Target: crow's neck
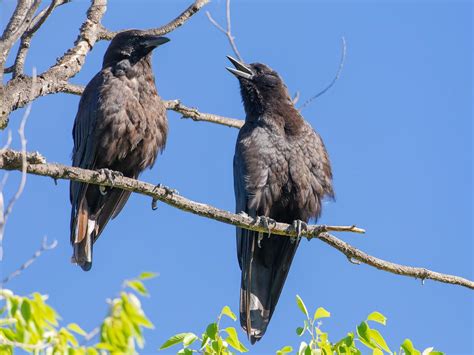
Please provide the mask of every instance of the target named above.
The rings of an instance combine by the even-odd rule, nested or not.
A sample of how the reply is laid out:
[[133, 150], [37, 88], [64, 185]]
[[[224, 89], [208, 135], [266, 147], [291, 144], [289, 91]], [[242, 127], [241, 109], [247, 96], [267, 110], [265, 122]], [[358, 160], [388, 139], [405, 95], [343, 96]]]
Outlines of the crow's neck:
[[265, 103], [261, 105], [249, 105], [249, 107], [245, 107], [246, 113], [246, 122], [257, 124], [261, 124], [289, 135], [295, 135], [299, 133], [304, 124], [304, 120], [297, 109], [296, 109], [291, 101], [283, 97], [281, 100], [269, 100]]

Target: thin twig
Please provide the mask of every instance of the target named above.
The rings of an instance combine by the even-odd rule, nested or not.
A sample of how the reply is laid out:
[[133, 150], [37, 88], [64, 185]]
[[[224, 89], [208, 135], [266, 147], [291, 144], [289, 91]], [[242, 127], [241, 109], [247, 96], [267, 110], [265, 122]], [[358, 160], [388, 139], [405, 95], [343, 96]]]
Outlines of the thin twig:
[[[23, 192], [26, 182], [27, 175], [26, 172], [27, 161], [26, 160], [26, 154], [27, 140], [25, 134], [25, 128], [28, 118], [30, 115], [32, 106], [32, 102], [30, 102], [25, 110], [19, 127], [18, 132], [20, 139], [21, 144], [22, 160], [22, 174], [19, 186], [14, 196], [12, 197], [7, 206], [4, 217], [6, 222], [8, 217], [12, 210], [14, 205], [18, 200]], [[33, 68], [32, 84], [31, 91], [33, 91], [36, 84], [36, 70], [37, 69]], [[1, 235], [0, 238], [1, 241]]]
[[[105, 186], [118, 188], [144, 195], [163, 202], [174, 207], [197, 215], [242, 228], [264, 233], [268, 233], [268, 226], [257, 218], [252, 218], [242, 214], [235, 214], [201, 203], [190, 200], [176, 194], [169, 194], [170, 188], [163, 187], [125, 177], [116, 177], [112, 183], [107, 175], [100, 171], [95, 171], [46, 162], [44, 158], [38, 153], [28, 153], [27, 158], [27, 172], [32, 174]], [[474, 281], [452, 275], [443, 274], [422, 268], [401, 265], [382, 260], [367, 254], [328, 233], [328, 231], [364, 232], [365, 231], [354, 226], [335, 226], [311, 225], [306, 231], [302, 231], [301, 236], [309, 238], [317, 238], [337, 249], [346, 256], [382, 270], [401, 275], [422, 279], [430, 279], [445, 283], [459, 285], [467, 288], [474, 289]], [[11, 170], [21, 170], [22, 157], [21, 152], [10, 150], [0, 152], [0, 169]], [[277, 223], [271, 227], [271, 234], [289, 237], [297, 237], [297, 232], [291, 224]]]
[[296, 105], [300, 98], [300, 91], [296, 91], [296, 92], [293, 98], [292, 97], [292, 101], [293, 105]]
[[[26, 184], [27, 175], [26, 170], [27, 166], [26, 153], [26, 148], [27, 142], [25, 134], [25, 129], [26, 123], [31, 112], [32, 102], [30, 102], [26, 108], [22, 118], [18, 132], [20, 138], [21, 144], [21, 154], [22, 160], [21, 171], [22, 173], [20, 183], [15, 194], [10, 200], [6, 208], [4, 209], [3, 193], [1, 192], [0, 220], [0, 261], [4, 260], [3, 259], [3, 243], [5, 228], [8, 218], [12, 211], [14, 205], [18, 200], [23, 192], [24, 188]], [[33, 68], [31, 91], [35, 90], [36, 80], [36, 68]], [[6, 142], [9, 144], [11, 142]]]
[[2, 150], [5, 149], [9, 148], [11, 144], [12, 140], [12, 134], [11, 130], [8, 130], [7, 137], [7, 139], [3, 147], [2, 146]]
[[344, 37], [341, 38], [342, 42], [342, 51], [341, 58], [338, 70], [335, 76], [329, 85], [324, 89], [322, 91], [311, 97], [302, 104], [299, 108], [300, 111], [309, 105], [311, 102], [325, 93], [334, 85], [339, 78], [342, 72], [344, 65], [346, 54], [346, 42]]
[[164, 105], [168, 110], [172, 110], [181, 114], [182, 114], [182, 118], [190, 118], [195, 121], [203, 121], [215, 123], [222, 125], [239, 129], [243, 126], [244, 122], [243, 120], [225, 117], [213, 114], [199, 112], [197, 109], [187, 107], [181, 104], [180, 100], [171, 100], [167, 101], [163, 101]]
[[18, 276], [25, 270], [33, 264], [43, 253], [44, 252], [56, 248], [57, 244], [58, 244], [57, 240], [55, 240], [50, 244], [47, 243], [47, 238], [46, 235], [43, 239], [41, 247], [36, 251], [35, 252], [32, 257], [25, 262], [16, 270], [3, 279], [1, 287], [2, 287], [12, 279]]
[[206, 11], [206, 14], [210, 22], [220, 31], [227, 37], [230, 45], [234, 53], [237, 57], [239, 60], [243, 62], [243, 59], [238, 50], [237, 46], [235, 42], [235, 38], [232, 34], [231, 25], [231, 19], [230, 0], [226, 0], [226, 15], [227, 29], [225, 29], [215, 20], [214, 20], [209, 11]]

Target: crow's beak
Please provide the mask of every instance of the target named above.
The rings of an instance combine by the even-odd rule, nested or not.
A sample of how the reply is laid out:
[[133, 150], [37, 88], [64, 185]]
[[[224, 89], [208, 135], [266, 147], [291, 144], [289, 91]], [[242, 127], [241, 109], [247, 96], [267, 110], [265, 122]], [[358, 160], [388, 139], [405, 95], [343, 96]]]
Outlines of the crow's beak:
[[250, 68], [241, 62], [228, 55], [227, 57], [232, 64], [234, 65], [235, 69], [234, 68], [226, 67], [226, 69], [234, 75], [239, 78], [239, 77], [244, 78], [250, 80], [252, 79], [254, 75]]
[[170, 41], [170, 39], [166, 37], [149, 35], [145, 38], [143, 42], [146, 47], [151, 47], [155, 48]]

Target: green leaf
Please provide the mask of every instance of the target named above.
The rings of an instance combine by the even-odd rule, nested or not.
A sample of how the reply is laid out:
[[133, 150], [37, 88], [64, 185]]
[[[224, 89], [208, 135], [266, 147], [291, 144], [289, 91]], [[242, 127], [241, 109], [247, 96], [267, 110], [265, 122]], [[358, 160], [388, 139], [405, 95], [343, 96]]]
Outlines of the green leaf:
[[190, 333], [179, 333], [169, 338], [159, 349], [160, 350], [162, 350], [168, 348], [172, 346], [183, 342], [185, 337]]
[[145, 280], [154, 278], [158, 276], [158, 274], [153, 272], [142, 272], [139, 276], [138, 278], [142, 280]]
[[193, 333], [187, 333], [183, 340], [183, 344], [186, 348], [187, 347], [197, 340], [199, 338]]
[[137, 314], [134, 315], [131, 315], [130, 318], [134, 323], [147, 328], [152, 329], [154, 328], [153, 322], [152, 324], [151, 321], [143, 315]]
[[224, 306], [221, 311], [220, 316], [225, 315], [229, 317], [234, 321], [236, 321], [237, 317], [236, 316], [232, 311], [229, 306]]
[[193, 351], [187, 348], [186, 348], [179, 350], [177, 353], [177, 354], [182, 355], [189, 355], [193, 354]]
[[224, 329], [227, 333], [229, 335], [225, 340], [228, 344], [240, 352], [246, 352], [249, 350], [239, 341], [236, 329], [233, 327], [229, 327]]
[[111, 344], [103, 342], [96, 344], [95, 347], [96, 349], [103, 350], [113, 351], [116, 349]]
[[386, 343], [384, 338], [383, 337], [380, 333], [380, 332], [375, 329], [369, 329], [369, 334], [370, 338], [374, 341], [384, 350], [389, 353], [391, 353], [391, 351]]
[[22, 303], [21, 306], [21, 313], [24, 320], [27, 321], [31, 318], [31, 305], [28, 299], [25, 298]]
[[299, 295], [296, 295], [296, 298], [297, 304], [299, 308], [306, 316], [307, 317], [309, 317], [307, 309], [303, 301]]
[[413, 344], [410, 339], [405, 339], [401, 346], [401, 347], [407, 355], [419, 355], [421, 354], [418, 350], [414, 348]]
[[381, 349], [376, 348], [374, 349], [372, 354], [375, 355], [384, 355], [383, 351], [379, 350]]
[[134, 290], [140, 294], [144, 296], [148, 296], [148, 292], [146, 288], [143, 283], [139, 280], [131, 280], [126, 282], [126, 286], [127, 286]]
[[214, 322], [214, 323], [209, 324], [207, 328], [206, 329], [206, 333], [209, 338], [213, 340], [216, 340], [216, 335], [218, 331], [217, 323]]
[[316, 311], [314, 315], [314, 320], [322, 318], [326, 318], [330, 317], [330, 312], [323, 308], [324, 307], [319, 307]]
[[312, 351], [310, 346], [306, 347], [305, 352], [304, 350], [304, 355], [312, 355]]
[[302, 336], [306, 329], [307, 328], [301, 327], [297, 327], [296, 329], [296, 333], [298, 336]]
[[379, 312], [373, 312], [367, 317], [367, 321], [373, 321], [379, 323], [383, 325], [386, 325], [386, 321], [387, 319], [384, 315]]
[[75, 323], [71, 323], [66, 327], [70, 330], [80, 335], [85, 336], [88, 334], [77, 324]]
[[358, 326], [357, 327], [357, 333], [359, 337], [359, 340], [366, 346], [373, 350], [373, 349], [377, 348], [377, 345], [371, 340], [369, 332], [370, 328], [366, 322], [364, 321]]
[[298, 351], [298, 355], [303, 355], [305, 351], [308, 347], [308, 344], [306, 342], [302, 341], [300, 344]]
[[292, 352], [293, 350], [294, 349], [290, 346], [284, 346], [284, 347], [277, 351], [276, 354], [279, 355], [284, 355]]

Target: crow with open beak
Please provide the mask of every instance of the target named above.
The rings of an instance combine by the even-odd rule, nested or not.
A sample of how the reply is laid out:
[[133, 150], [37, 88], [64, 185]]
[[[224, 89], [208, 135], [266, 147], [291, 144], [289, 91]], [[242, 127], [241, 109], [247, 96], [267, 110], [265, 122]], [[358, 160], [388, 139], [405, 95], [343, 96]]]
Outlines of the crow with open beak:
[[[166, 111], [156, 89], [151, 63], [151, 52], [157, 47], [169, 41], [166, 37], [154, 36], [138, 30], [129, 30], [117, 34], [110, 44], [104, 56], [102, 68], [87, 85], [82, 95], [74, 124], [73, 133], [74, 146], [72, 156], [73, 166], [87, 169], [102, 170], [113, 181], [112, 169], [127, 177], [136, 178], [145, 168], [153, 166], [158, 153], [164, 149], [167, 136], [167, 122]], [[130, 194], [128, 191], [71, 181], [70, 186], [71, 217], [70, 230], [70, 238], [73, 248], [72, 262], [80, 265], [83, 270], [88, 271], [92, 265], [92, 248], [109, 220], [117, 216], [125, 204]]]
[[[325, 196], [334, 197], [331, 168], [327, 152], [321, 138], [304, 119], [294, 106], [283, 81], [276, 72], [264, 64], [256, 63], [248, 65], [228, 56], [235, 68], [226, 68], [239, 80], [242, 99], [246, 115], [245, 123], [241, 129], [237, 139], [234, 160], [234, 186], [236, 202], [236, 213], [245, 213], [252, 217], [261, 217], [268, 226], [276, 221], [292, 224], [299, 234], [309, 220], [318, 218], [321, 213], [321, 202]], [[239, 264], [242, 271], [240, 297], [240, 321], [252, 344], [261, 339], [265, 332], [275, 309], [299, 242], [299, 238], [292, 239], [272, 235], [269, 228], [268, 238], [256, 232], [237, 228], [237, 250]]]

